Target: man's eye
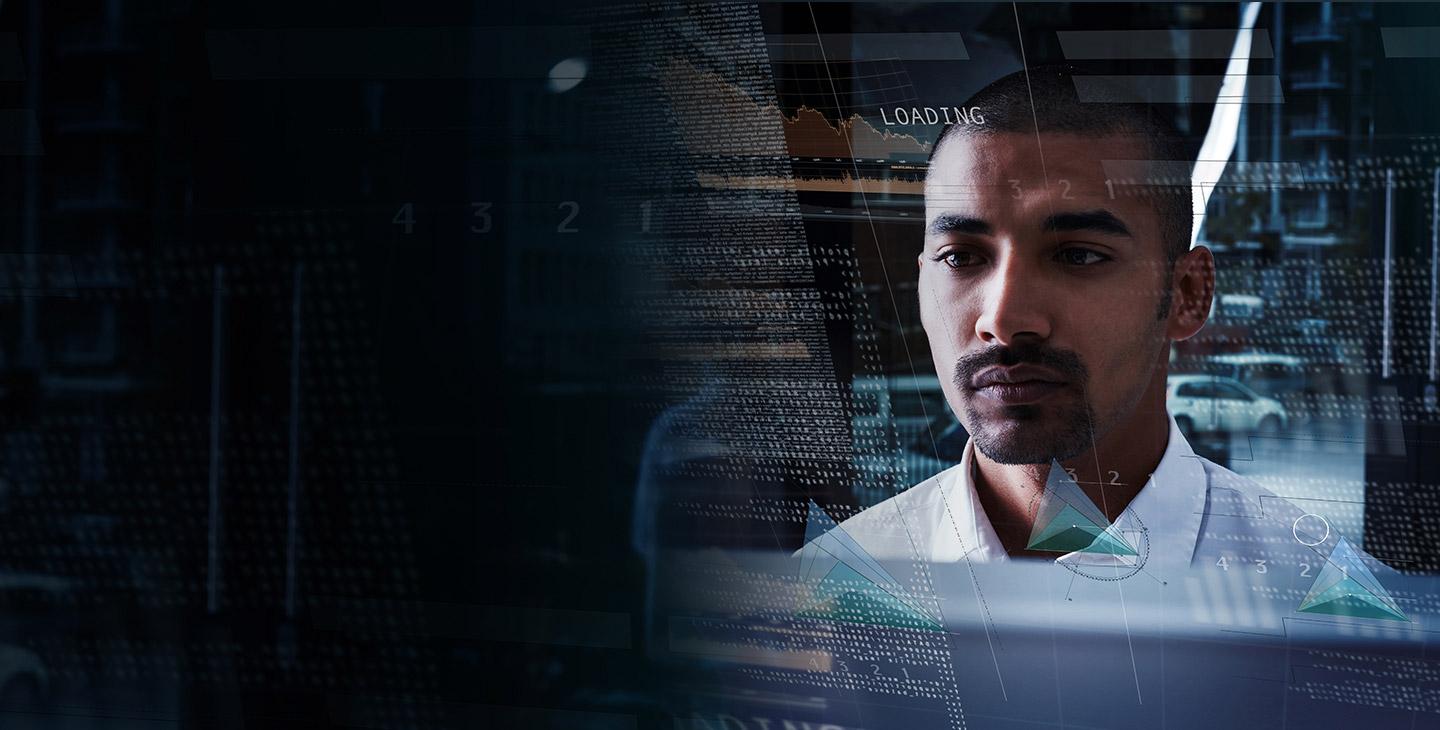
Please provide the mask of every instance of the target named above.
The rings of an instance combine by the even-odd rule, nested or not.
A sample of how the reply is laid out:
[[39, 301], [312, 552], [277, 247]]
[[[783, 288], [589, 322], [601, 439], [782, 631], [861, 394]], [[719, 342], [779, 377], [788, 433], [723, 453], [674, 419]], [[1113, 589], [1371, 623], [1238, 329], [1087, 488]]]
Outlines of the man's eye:
[[1111, 260], [1108, 256], [1089, 249], [1073, 247], [1060, 251], [1056, 256], [1057, 260], [1067, 265], [1086, 266], [1100, 263]]
[[981, 258], [972, 252], [964, 251], [951, 251], [940, 256], [939, 260], [943, 261], [946, 265], [952, 268], [961, 268], [973, 266], [981, 263]]

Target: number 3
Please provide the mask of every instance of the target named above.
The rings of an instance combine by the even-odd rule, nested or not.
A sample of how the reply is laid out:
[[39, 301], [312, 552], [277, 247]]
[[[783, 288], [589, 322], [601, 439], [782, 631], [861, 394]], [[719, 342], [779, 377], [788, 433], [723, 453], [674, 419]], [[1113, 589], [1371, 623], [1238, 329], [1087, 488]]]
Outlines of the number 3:
[[477, 234], [485, 234], [491, 231], [493, 222], [490, 212], [489, 212], [493, 204], [489, 202], [472, 202], [473, 217], [480, 219], [480, 224], [470, 226], [470, 232]]
[[1019, 179], [1010, 179], [1009, 182], [1013, 189], [1014, 193], [1012, 197], [1014, 199], [1020, 199], [1022, 196], [1022, 191]]

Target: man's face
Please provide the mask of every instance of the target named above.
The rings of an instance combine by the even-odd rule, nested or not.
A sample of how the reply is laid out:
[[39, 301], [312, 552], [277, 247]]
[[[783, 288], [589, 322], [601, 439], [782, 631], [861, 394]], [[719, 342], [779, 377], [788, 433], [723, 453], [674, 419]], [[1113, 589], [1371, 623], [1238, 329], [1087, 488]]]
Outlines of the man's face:
[[1169, 281], [1159, 215], [1150, 201], [1123, 194], [1111, 195], [1100, 160], [1146, 160], [1143, 146], [1129, 137], [996, 134], [948, 138], [931, 164], [926, 186], [926, 234], [918, 285], [921, 316], [947, 399], [983, 454], [1000, 464], [1044, 463], [1081, 454], [1133, 411], [1168, 347], [1165, 319], [1158, 317]]

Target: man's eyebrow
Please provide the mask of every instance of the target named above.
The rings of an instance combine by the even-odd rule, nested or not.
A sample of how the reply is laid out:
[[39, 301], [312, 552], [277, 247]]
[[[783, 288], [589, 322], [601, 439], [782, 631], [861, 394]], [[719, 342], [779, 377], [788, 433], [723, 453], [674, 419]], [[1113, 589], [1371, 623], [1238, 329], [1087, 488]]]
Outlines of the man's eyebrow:
[[927, 228], [928, 233], [934, 235], [953, 233], [983, 235], [990, 235], [993, 231], [990, 225], [984, 220], [968, 216], [955, 214], [943, 214], [936, 217]]
[[1101, 209], [1091, 211], [1060, 213], [1052, 215], [1044, 221], [1043, 230], [1049, 232], [1093, 231], [1099, 233], [1121, 236], [1133, 237], [1132, 233], [1122, 221], [1110, 212]]

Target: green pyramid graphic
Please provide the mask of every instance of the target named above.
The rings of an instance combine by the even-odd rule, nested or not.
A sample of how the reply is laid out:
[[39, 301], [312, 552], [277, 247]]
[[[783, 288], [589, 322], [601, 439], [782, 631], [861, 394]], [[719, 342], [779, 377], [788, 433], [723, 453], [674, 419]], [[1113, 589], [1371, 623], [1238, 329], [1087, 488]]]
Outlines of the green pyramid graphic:
[[1027, 548], [1034, 550], [1063, 553], [1084, 552], [1137, 557], [1137, 552], [1110, 524], [1103, 514], [1068, 475], [1058, 462], [1053, 461]]
[[943, 631], [943, 626], [921, 609], [902, 598], [880, 587], [845, 563], [840, 561], [821, 581], [813, 593], [810, 601], [796, 614], [803, 617], [870, 625], [936, 631]]
[[1390, 595], [1365, 565], [1344, 537], [1340, 538], [1309, 592], [1297, 610], [1299, 612], [1386, 620], [1409, 621]]

